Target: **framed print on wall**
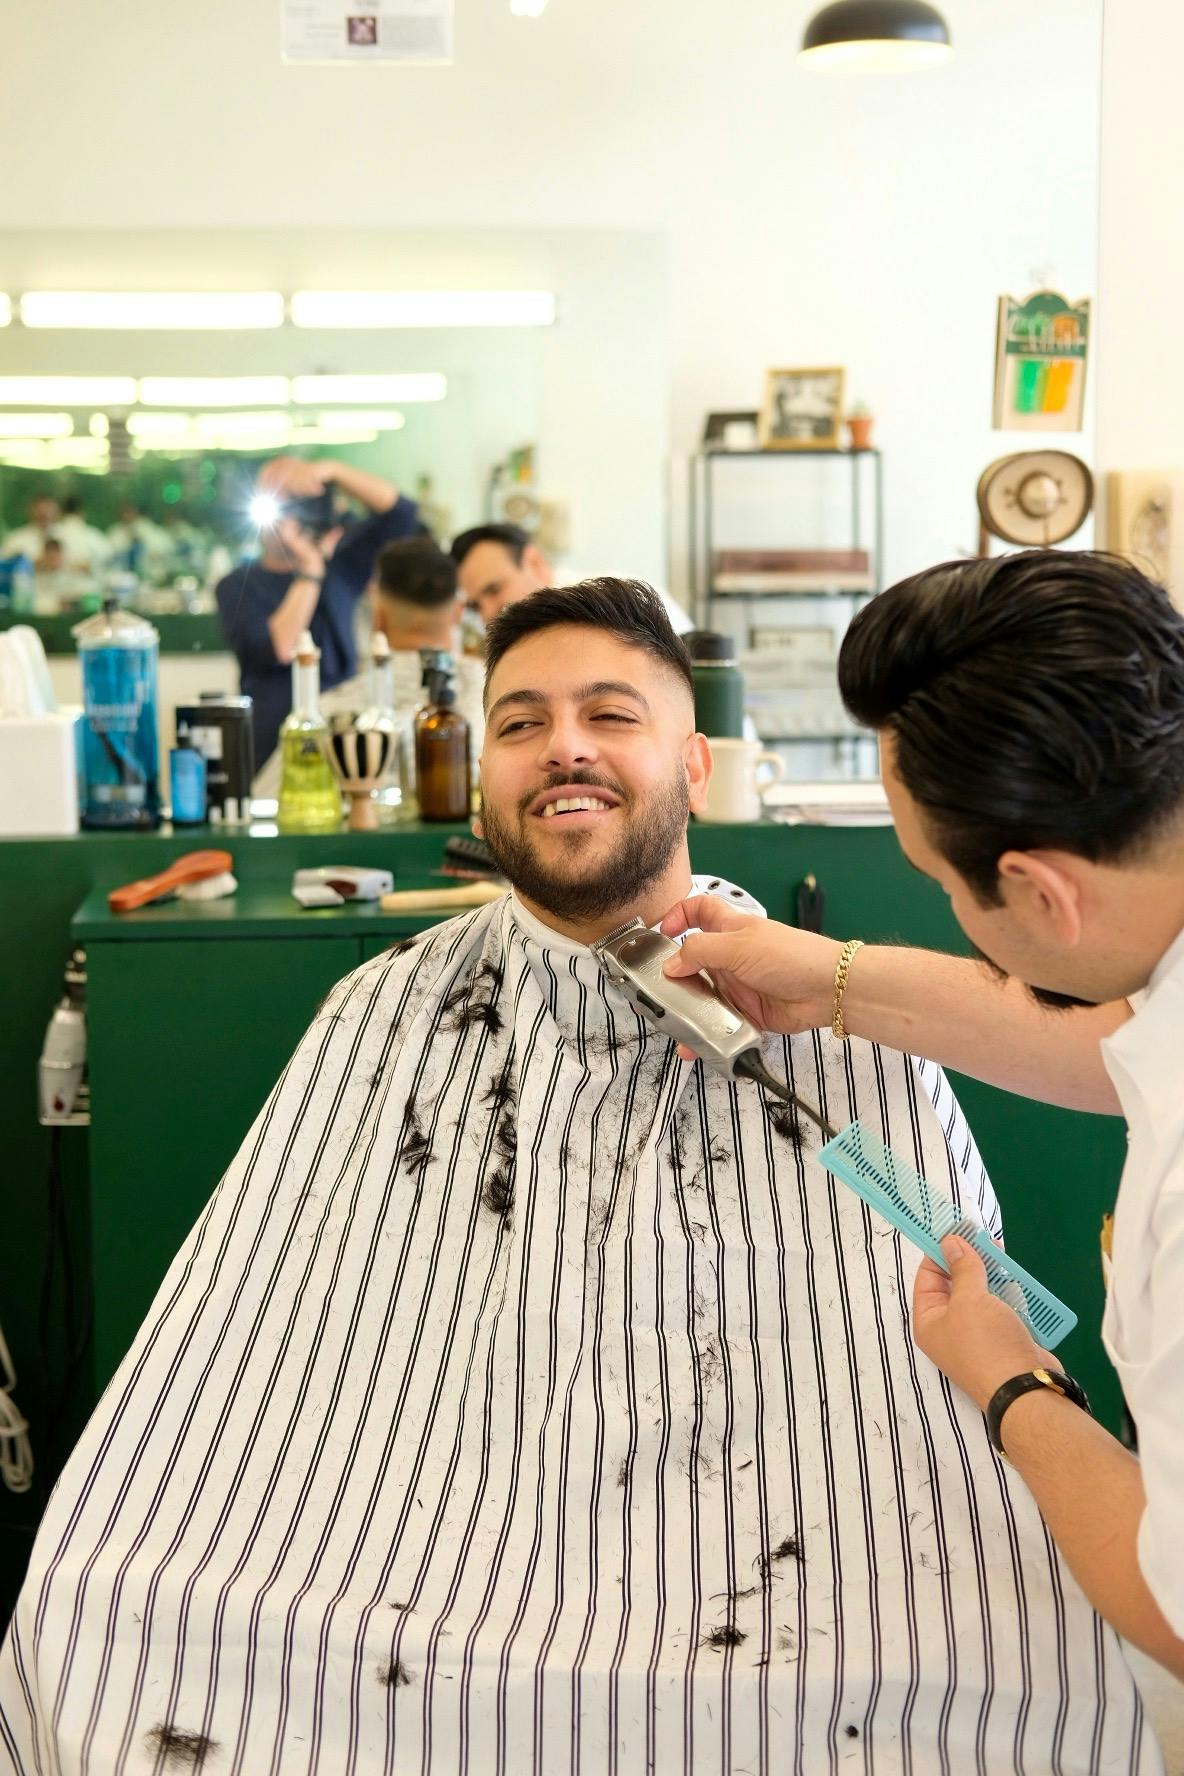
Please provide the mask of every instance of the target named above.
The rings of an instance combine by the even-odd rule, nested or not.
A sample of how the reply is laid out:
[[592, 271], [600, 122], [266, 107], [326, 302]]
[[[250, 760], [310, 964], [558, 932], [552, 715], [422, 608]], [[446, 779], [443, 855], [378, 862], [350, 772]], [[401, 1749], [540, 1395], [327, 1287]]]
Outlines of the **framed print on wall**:
[[993, 429], [1076, 432], [1081, 430], [1090, 326], [1090, 303], [1087, 298], [1072, 304], [1056, 291], [1041, 290], [1021, 301], [1006, 295], [999, 299]]
[[760, 447], [767, 450], [837, 449], [842, 416], [845, 372], [842, 367], [771, 369], [766, 374], [764, 402], [761, 415]]

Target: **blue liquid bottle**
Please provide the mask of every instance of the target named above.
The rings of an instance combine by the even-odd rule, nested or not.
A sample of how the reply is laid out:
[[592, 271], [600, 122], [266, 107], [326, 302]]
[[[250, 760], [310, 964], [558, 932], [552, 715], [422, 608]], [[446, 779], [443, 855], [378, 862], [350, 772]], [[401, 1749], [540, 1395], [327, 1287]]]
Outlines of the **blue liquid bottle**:
[[115, 599], [107, 599], [103, 611], [76, 626], [72, 632], [79, 647], [85, 711], [82, 754], [81, 822], [84, 827], [154, 829], [160, 822], [157, 710], [158, 633], [146, 620], [119, 609]]

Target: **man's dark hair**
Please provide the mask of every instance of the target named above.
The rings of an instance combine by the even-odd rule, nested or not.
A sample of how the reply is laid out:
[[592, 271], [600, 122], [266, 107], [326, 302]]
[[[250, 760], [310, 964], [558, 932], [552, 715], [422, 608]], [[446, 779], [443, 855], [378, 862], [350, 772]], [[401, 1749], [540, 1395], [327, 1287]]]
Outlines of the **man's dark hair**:
[[839, 653], [839, 688], [854, 719], [894, 737], [896, 773], [925, 816], [935, 844], [986, 906], [1000, 904], [997, 860], [1006, 850], [1060, 849], [1096, 861], [1117, 862], [1140, 854], [1173, 818], [1184, 814], [1184, 619], [1161, 588], [1124, 560], [1100, 553], [1036, 550], [989, 559], [946, 563], [901, 582], [871, 601], [853, 620]]
[[433, 610], [449, 604], [457, 595], [457, 567], [430, 536], [413, 536], [388, 543], [379, 553], [374, 569], [379, 592], [425, 609]]
[[526, 531], [513, 523], [488, 523], [472, 527], [457, 535], [452, 541], [450, 551], [453, 562], [459, 567], [473, 548], [482, 543], [489, 542], [500, 544], [508, 550], [516, 564], [520, 564], [531, 539]]
[[600, 629], [664, 662], [681, 678], [693, 695], [694, 684], [690, 657], [685, 646], [672, 627], [662, 600], [645, 582], [605, 577], [590, 579], [564, 588], [539, 590], [501, 610], [490, 623], [486, 638], [486, 688], [497, 664], [510, 649], [530, 635], [561, 625], [578, 625]]

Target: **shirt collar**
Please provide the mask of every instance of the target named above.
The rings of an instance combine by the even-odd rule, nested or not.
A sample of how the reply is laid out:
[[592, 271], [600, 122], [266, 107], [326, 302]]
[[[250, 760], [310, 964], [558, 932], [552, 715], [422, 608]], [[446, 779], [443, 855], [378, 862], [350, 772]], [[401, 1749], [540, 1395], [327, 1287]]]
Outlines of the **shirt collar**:
[[1148, 985], [1148, 994], [1153, 993], [1157, 987], [1170, 977], [1178, 976], [1184, 981], [1184, 930], [1183, 928], [1157, 964], [1150, 977]]
[[1129, 1124], [1141, 1110], [1150, 1115], [1156, 1127], [1178, 1123], [1182, 1108], [1180, 1092], [1180, 1035], [1184, 1022], [1184, 932], [1180, 933], [1160, 959], [1144, 992], [1132, 998], [1134, 1015], [1101, 1043], [1102, 1057], [1117, 1091]]
[[[512, 916], [521, 931], [544, 949], [565, 955], [588, 954], [589, 947], [562, 934], [542, 921], [526, 908], [515, 890], [511, 890], [510, 901]], [[690, 892], [696, 894], [718, 891], [741, 911], [763, 915], [765, 909], [748, 893], [719, 878], [693, 875]]]

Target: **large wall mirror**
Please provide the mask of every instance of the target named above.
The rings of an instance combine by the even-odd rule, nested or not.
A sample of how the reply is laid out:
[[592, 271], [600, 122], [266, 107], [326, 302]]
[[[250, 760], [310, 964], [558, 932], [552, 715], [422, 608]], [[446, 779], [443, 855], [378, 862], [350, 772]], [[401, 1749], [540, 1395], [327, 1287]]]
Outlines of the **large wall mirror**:
[[[164, 534], [136, 564], [149, 578], [191, 577], [196, 557], [240, 557], [254, 546], [249, 499], [258, 465], [281, 450], [346, 459], [392, 480], [420, 500], [427, 525], [443, 539], [471, 523], [518, 513], [548, 526], [556, 554], [662, 577], [667, 408], [664, 251], [657, 237], [619, 234], [449, 234], [316, 230], [9, 236], [5, 277], [19, 300], [13, 324], [0, 329], [0, 522], [7, 533], [23, 526], [38, 495], [76, 505], [82, 518], [126, 549], [126, 509], [131, 503]], [[109, 326], [102, 302], [77, 302], [58, 326], [52, 304], [19, 303], [21, 292], [115, 292], [271, 295], [255, 309], [267, 324], [207, 328], [208, 309], [196, 308], [192, 329], [137, 323]], [[366, 294], [395, 289], [411, 299], [407, 325], [367, 324]], [[636, 339], [636, 313], [649, 316], [645, 351]]]

